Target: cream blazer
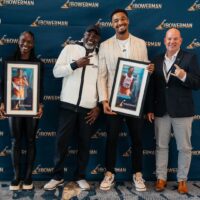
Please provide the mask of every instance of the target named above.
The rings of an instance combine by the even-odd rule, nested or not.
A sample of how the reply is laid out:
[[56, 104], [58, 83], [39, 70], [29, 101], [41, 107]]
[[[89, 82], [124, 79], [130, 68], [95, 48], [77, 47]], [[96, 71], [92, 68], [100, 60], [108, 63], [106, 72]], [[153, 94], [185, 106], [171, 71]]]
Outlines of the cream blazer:
[[[116, 38], [116, 34], [114, 36], [110, 38], [102, 43], [101, 43], [99, 51], [99, 61], [98, 82], [98, 87], [99, 101], [110, 100], [110, 97], [114, 78], [118, 59], [119, 57], [123, 57], [122, 54], [119, 44]], [[148, 58], [146, 45], [145, 41], [130, 34], [130, 43], [131, 49], [129, 50], [129, 54], [128, 59], [136, 60], [141, 61], [148, 62]]]

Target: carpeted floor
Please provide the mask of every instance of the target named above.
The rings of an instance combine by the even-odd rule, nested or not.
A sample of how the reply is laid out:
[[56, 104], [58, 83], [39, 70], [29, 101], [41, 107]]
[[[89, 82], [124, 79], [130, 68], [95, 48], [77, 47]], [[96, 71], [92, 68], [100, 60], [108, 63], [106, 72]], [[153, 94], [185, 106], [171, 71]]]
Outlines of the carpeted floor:
[[[200, 182], [188, 182], [189, 194], [182, 195], [178, 194], [177, 190], [177, 186], [176, 182], [168, 182], [168, 185], [165, 191], [160, 193], [155, 192], [153, 187], [155, 183], [149, 182], [146, 183], [148, 190], [145, 192], [137, 192], [134, 188], [130, 182], [117, 182], [111, 190], [106, 192], [98, 189], [99, 183], [97, 182], [91, 182], [91, 186], [92, 186], [90, 191], [80, 191], [76, 186], [68, 187], [69, 183], [65, 188], [63, 196], [65, 199], [69, 199], [69, 196], [73, 196], [70, 200], [184, 200], [188, 199], [191, 200], [195, 200], [200, 199]], [[9, 191], [9, 182], [0, 182], [0, 200], [10, 200], [14, 199], [27, 200], [58, 200], [62, 199], [63, 187], [61, 187], [53, 191], [45, 191], [41, 188], [43, 188], [44, 182], [34, 182], [35, 189], [31, 191], [23, 191], [13, 192]]]

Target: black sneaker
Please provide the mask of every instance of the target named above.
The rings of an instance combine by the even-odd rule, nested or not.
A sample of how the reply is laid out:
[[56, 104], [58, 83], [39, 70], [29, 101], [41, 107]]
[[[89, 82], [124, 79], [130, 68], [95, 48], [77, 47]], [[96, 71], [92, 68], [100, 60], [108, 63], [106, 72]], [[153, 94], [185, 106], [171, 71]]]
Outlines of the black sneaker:
[[22, 188], [24, 190], [32, 190], [33, 188], [33, 183], [31, 178], [27, 179], [25, 179], [23, 183]]
[[18, 179], [13, 179], [11, 182], [10, 187], [9, 185], [9, 190], [14, 191], [20, 190], [20, 180]]

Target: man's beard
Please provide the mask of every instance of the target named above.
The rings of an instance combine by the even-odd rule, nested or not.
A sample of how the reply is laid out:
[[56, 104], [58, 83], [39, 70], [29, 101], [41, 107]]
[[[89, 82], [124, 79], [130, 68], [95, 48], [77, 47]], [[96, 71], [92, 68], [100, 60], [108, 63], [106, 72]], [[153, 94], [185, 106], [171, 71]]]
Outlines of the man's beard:
[[117, 33], [120, 35], [124, 35], [127, 31], [128, 30], [124, 30], [120, 32]]
[[86, 49], [90, 49], [91, 50], [95, 48], [95, 46], [93, 44], [92, 46], [87, 44], [86, 42], [84, 45]]

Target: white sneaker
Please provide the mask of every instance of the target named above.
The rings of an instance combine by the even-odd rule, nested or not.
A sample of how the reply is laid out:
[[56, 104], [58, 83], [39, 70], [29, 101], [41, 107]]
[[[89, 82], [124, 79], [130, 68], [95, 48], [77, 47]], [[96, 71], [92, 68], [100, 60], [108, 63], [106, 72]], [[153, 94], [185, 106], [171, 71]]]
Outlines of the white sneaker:
[[133, 178], [133, 182], [137, 191], [146, 191], [146, 187], [144, 183], [145, 182], [143, 178], [142, 179], [142, 175], [140, 172], [140, 174], [136, 176], [134, 173]]
[[45, 184], [43, 188], [45, 189], [43, 190], [53, 190], [57, 188], [59, 186], [63, 185], [64, 183], [64, 179], [58, 180], [52, 179], [47, 183]]
[[114, 184], [114, 179], [115, 175], [108, 171], [105, 173], [105, 174], [104, 178], [100, 185], [100, 189], [102, 190], [106, 190], [105, 191], [112, 189], [111, 188]]
[[90, 186], [88, 182], [84, 179], [80, 180], [76, 181], [76, 182], [82, 191], [83, 190], [90, 190]]

